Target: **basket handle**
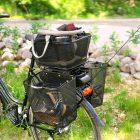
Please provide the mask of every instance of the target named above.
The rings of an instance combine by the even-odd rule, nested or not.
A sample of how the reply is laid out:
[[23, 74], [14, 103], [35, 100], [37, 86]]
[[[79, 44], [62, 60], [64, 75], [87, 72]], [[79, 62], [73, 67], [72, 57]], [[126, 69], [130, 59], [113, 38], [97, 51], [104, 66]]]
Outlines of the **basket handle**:
[[46, 42], [46, 44], [42, 53], [40, 56], [36, 54], [34, 44], [34, 39], [30, 40], [32, 41], [32, 52], [35, 58], [39, 59], [43, 57], [45, 54], [48, 47], [49, 40], [49, 36], [45, 36]]
[[[35, 58], [39, 59], [43, 57], [45, 54], [47, 50], [49, 41], [49, 37], [47, 34], [45, 37], [46, 40], [46, 44], [42, 53], [40, 56], [36, 54], [34, 44], [34, 38], [30, 41], [32, 41], [32, 52]], [[68, 32], [72, 32], [71, 35], [75, 35], [73, 34], [84, 32], [81, 30], [77, 30], [79, 31], [63, 31], [64, 33], [66, 32], [70, 33]], [[75, 50], [77, 50], [77, 45], [76, 41], [80, 40], [81, 38], [74, 41], [73, 42]], [[65, 35], [63, 34], [61, 34], [61, 35]], [[84, 38], [83, 36], [82, 38]], [[55, 33], [55, 35], [56, 35], [56, 34]], [[60, 34], [59, 34], [59, 35], [60, 35]]]
[[56, 30], [56, 31], [44, 29], [39, 29], [38, 32], [39, 34], [46, 35], [60, 36], [67, 36], [68, 35], [69, 36], [83, 33], [84, 31], [82, 29], [69, 31], [60, 31]]

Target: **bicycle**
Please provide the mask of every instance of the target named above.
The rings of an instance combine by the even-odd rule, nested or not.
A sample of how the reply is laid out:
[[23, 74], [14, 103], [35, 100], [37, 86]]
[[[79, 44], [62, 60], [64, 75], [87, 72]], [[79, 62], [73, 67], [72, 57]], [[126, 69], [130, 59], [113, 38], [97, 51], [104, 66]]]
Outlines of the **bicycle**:
[[[104, 86], [105, 82], [106, 70], [107, 65], [100, 63], [88, 63], [91, 66], [86, 67], [87, 61], [87, 52], [91, 36], [80, 29], [77, 29], [72, 31], [56, 31], [40, 30], [38, 35], [35, 39], [27, 36], [28, 40], [32, 41], [33, 45], [31, 50], [32, 54], [31, 62], [27, 77], [24, 82], [25, 92], [25, 96], [23, 102], [20, 102], [11, 95], [2, 79], [0, 77], [0, 95], [3, 108], [7, 114], [8, 118], [12, 123], [18, 127], [22, 127], [26, 130], [30, 127], [31, 132], [34, 140], [55, 139], [73, 139], [77, 140], [79, 139], [96, 140], [100, 140], [101, 138], [99, 127], [99, 124], [103, 126], [103, 122], [99, 118], [94, 108], [101, 105], [103, 101]], [[73, 61], [70, 61], [71, 57], [75, 57], [75, 52], [77, 56]], [[19, 108], [23, 108], [22, 109], [19, 114]], [[38, 71], [35, 72], [37, 66]], [[3, 15], [2, 17], [9, 17]], [[50, 37], [49, 40], [46, 35]], [[74, 51], [78, 50], [77, 52]]]

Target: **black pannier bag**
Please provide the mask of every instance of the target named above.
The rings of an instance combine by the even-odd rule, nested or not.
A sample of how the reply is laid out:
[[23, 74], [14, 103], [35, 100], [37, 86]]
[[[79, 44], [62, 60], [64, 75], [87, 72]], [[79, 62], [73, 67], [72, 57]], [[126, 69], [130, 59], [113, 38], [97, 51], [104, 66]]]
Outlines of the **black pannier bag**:
[[[43, 66], [41, 65], [54, 68], [66, 69], [70, 69], [75, 67], [85, 62], [87, 57], [87, 54], [89, 46], [91, 35], [87, 33], [83, 33], [81, 34], [80, 34], [72, 36], [52, 36], [51, 34], [49, 41], [47, 49], [43, 57], [41, 58], [37, 58], [35, 57], [37, 64]], [[43, 52], [44, 48], [46, 44], [46, 42], [45, 35], [42, 35], [38, 34], [34, 42], [34, 48], [35, 52], [39, 57]]]
[[76, 91], [76, 87], [75, 78], [69, 75], [56, 73], [54, 72], [46, 72], [42, 71], [32, 79], [32, 83], [31, 88], [29, 99], [30, 99], [30, 105], [32, 109], [33, 115], [36, 123], [44, 123], [53, 126], [58, 126], [63, 128], [64, 127], [68, 125], [77, 118], [77, 104]]
[[92, 107], [97, 107], [101, 105], [102, 105], [103, 101], [104, 91], [105, 85], [106, 73], [107, 69], [107, 65], [106, 63], [96, 62], [95, 63], [91, 62], [90, 65], [90, 73], [92, 81], [91, 82], [95, 93], [89, 98], [89, 102], [94, 106]]

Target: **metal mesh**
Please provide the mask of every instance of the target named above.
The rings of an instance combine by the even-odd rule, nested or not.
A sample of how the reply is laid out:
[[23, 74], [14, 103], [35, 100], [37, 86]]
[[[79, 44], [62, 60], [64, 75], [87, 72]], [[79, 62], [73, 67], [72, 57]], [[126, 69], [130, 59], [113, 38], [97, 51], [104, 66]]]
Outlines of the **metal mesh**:
[[106, 63], [97, 62], [95, 63], [91, 63], [90, 73], [92, 78], [92, 84], [93, 88], [96, 93], [96, 95], [92, 96], [91, 101], [90, 101], [94, 107], [96, 107], [102, 105], [103, 101], [104, 90], [105, 84], [106, 75], [107, 65]]
[[41, 72], [37, 75], [39, 80], [33, 79], [35, 81], [34, 84], [31, 85], [31, 90], [30, 101], [34, 116], [37, 122], [46, 123], [53, 126], [55, 125], [59, 125], [59, 127], [64, 127], [66, 126], [74, 120], [76, 119], [77, 113], [74, 109], [75, 108], [77, 104], [76, 95], [76, 89], [75, 78], [74, 78], [69, 75], [60, 74], [52, 72], [47, 73], [45, 72]]

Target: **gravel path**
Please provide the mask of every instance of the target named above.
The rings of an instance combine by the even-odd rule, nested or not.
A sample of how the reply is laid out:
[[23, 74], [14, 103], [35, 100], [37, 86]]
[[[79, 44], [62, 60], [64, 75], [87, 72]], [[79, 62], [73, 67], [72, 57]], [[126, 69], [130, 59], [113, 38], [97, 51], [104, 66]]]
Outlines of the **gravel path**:
[[[118, 33], [120, 37], [123, 41], [127, 40], [128, 36], [127, 37], [126, 31], [133, 29], [136, 29], [140, 24], [140, 18], [137, 19], [118, 19], [100, 20], [52, 20], [54, 21], [48, 20], [40, 20], [40, 22], [45, 22], [51, 24], [51, 29], [52, 27], [54, 28], [58, 27], [58, 26], [63, 24], [66, 23], [74, 22], [76, 25], [81, 27], [88, 32], [91, 32], [93, 27], [93, 25], [95, 25], [99, 28], [98, 33], [100, 35], [99, 42], [98, 40], [97, 46], [101, 46], [108, 41], [110, 34], [114, 31]], [[34, 21], [20, 20], [10, 20], [5, 23], [5, 24], [12, 27], [16, 26], [23, 30], [30, 28], [30, 24]]]

